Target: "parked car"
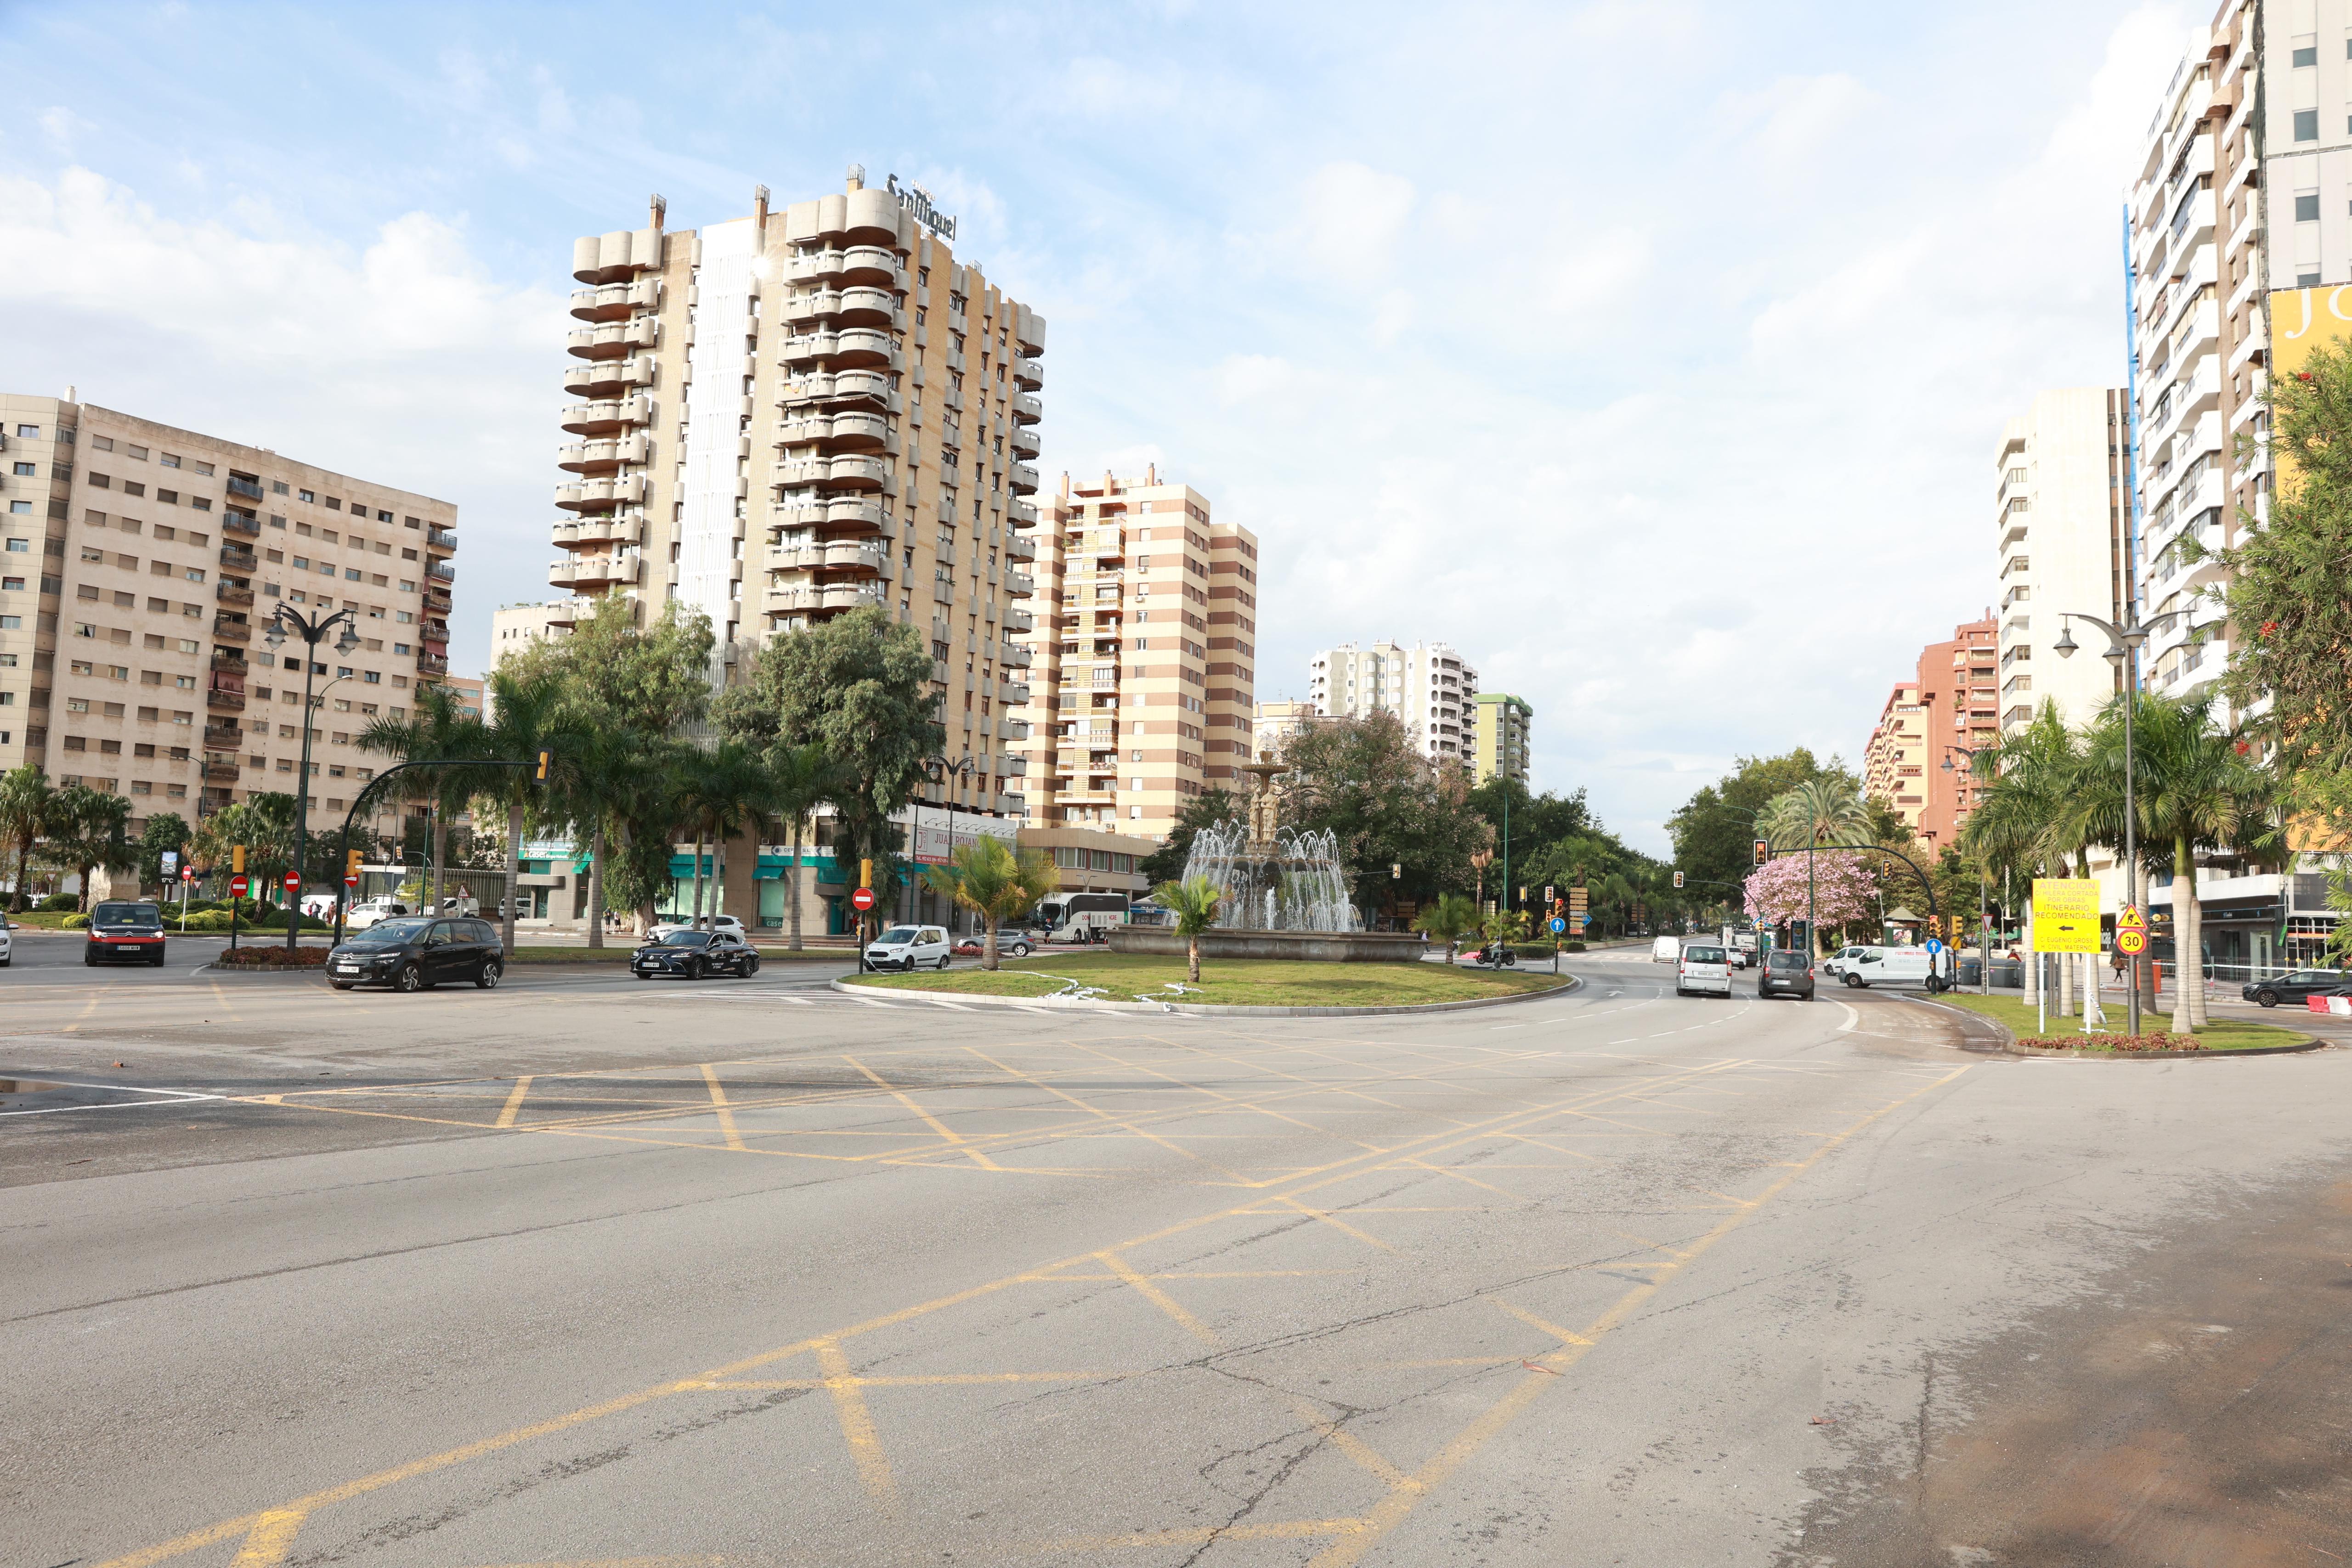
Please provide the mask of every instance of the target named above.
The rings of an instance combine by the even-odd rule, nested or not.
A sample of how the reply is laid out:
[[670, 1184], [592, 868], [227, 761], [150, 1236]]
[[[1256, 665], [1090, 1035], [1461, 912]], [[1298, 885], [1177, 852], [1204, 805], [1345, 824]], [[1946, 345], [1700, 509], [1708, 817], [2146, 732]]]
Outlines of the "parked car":
[[12, 941], [11, 933], [16, 928], [4, 918], [0, 916], [0, 967], [9, 967], [12, 961]]
[[102, 962], [142, 961], [154, 967], [165, 963], [165, 938], [161, 907], [152, 902], [100, 901], [91, 912], [84, 950], [84, 965], [93, 967]]
[[350, 936], [331, 951], [326, 967], [331, 986], [343, 991], [363, 984], [383, 984], [405, 993], [467, 979], [482, 989], [495, 988], [503, 976], [504, 955], [498, 930], [486, 921], [470, 917], [445, 918], [409, 916], [382, 920]]
[[2276, 1007], [2281, 1002], [2300, 1003], [2314, 996], [2335, 995], [2352, 984], [2352, 970], [2305, 969], [2248, 983], [2242, 988], [2242, 998], [2266, 1009]]
[[405, 902], [389, 895], [383, 895], [354, 905], [347, 913], [345, 925], [347, 930], [365, 930], [384, 919], [406, 916], [413, 913]]
[[697, 930], [729, 934], [740, 941], [749, 941], [749, 936], [739, 917], [726, 915], [706, 915], [698, 921], [674, 921], [659, 923], [652, 927], [649, 936], [652, 941], [657, 942], [673, 933]]
[[1759, 998], [1768, 998], [1775, 995], [1786, 995], [1811, 1000], [1815, 991], [1815, 972], [1805, 954], [1789, 950], [1775, 950], [1766, 955], [1759, 975], [1758, 987]]
[[638, 947], [631, 957], [631, 972], [644, 981], [662, 975], [693, 980], [721, 973], [746, 978], [760, 967], [760, 954], [740, 934], [724, 930], [713, 931], [679, 927]]
[[[996, 936], [999, 956], [1027, 957], [1034, 949], [1033, 940], [1025, 931], [999, 927]], [[956, 939], [951, 949], [958, 956], [978, 956], [984, 955], [983, 939], [978, 935], [969, 935]]]
[[1681, 945], [1678, 938], [1669, 936], [1660, 936], [1654, 940], [1651, 956], [1654, 962], [1677, 962], [1681, 955]]
[[1867, 949], [1860, 945], [1852, 945], [1844, 947], [1824, 959], [1820, 967], [1822, 971], [1836, 978], [1843, 978], [1846, 966], [1862, 955]]
[[1840, 977], [1848, 988], [1866, 988], [1874, 985], [1917, 984], [1931, 992], [1942, 989], [1948, 983], [1951, 963], [1949, 949], [1931, 956], [1924, 946], [1864, 946], [1856, 956], [1846, 960]]
[[1732, 995], [1730, 971], [1725, 948], [1718, 943], [1696, 943], [1681, 948], [1677, 967], [1676, 996], [1685, 996], [1696, 992], [1719, 995], [1727, 998]]
[[876, 968], [899, 967], [910, 972], [919, 966], [930, 966], [943, 970], [949, 967], [950, 952], [945, 929], [935, 926], [901, 925], [884, 930], [866, 949], [866, 961]]

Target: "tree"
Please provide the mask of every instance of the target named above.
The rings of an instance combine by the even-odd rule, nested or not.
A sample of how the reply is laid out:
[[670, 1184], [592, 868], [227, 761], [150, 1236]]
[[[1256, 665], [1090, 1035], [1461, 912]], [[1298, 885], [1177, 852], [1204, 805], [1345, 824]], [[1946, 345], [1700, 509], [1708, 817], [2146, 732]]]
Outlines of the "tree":
[[667, 603], [646, 627], [638, 627], [639, 602], [614, 595], [598, 600], [564, 637], [541, 641], [501, 662], [520, 680], [545, 674], [562, 683], [578, 716], [588, 722], [656, 738], [670, 737], [703, 718], [710, 707], [712, 630], [706, 615]]
[[[2045, 699], [2030, 725], [1978, 751], [1970, 765], [1989, 781], [1962, 831], [1961, 844], [1987, 864], [2007, 870], [2022, 881], [2077, 870], [2088, 876], [2086, 844], [2096, 841], [2101, 824], [2090, 764], [2078, 737], [2066, 727], [2053, 701]], [[2039, 963], [2027, 966], [2025, 994], [2030, 1000], [2039, 996], [2042, 975]], [[2120, 850], [2122, 816], [2119, 791], [2105, 830]], [[2067, 1009], [2068, 970], [2061, 969], [2061, 1009]]]
[[1524, 858], [1523, 848], [1530, 849], [1597, 830], [1599, 825], [1592, 817], [1582, 788], [1563, 798], [1548, 791], [1536, 796], [1514, 775], [1497, 775], [1470, 791], [1469, 803], [1495, 831], [1498, 843], [1507, 820], [1516, 865]]
[[1813, 854], [1798, 853], [1777, 856], [1744, 880], [1744, 906], [1748, 915], [1768, 924], [1781, 925], [1805, 919], [1811, 907], [1822, 922], [1836, 926], [1863, 918], [1873, 911], [1878, 889], [1862, 853], [1832, 850]]
[[940, 696], [932, 690], [930, 649], [914, 626], [893, 622], [880, 608], [866, 608], [781, 637], [755, 656], [748, 678], [721, 695], [712, 716], [719, 734], [768, 750], [778, 745], [821, 745], [843, 775], [833, 800], [843, 847], [851, 857], [884, 859], [898, 847], [889, 816], [911, 800], [923, 782], [925, 763], [943, 750], [946, 732], [940, 719]]
[[[772, 781], [758, 752], [741, 740], [723, 740], [710, 748], [685, 747], [678, 758], [677, 795], [679, 806], [694, 830], [694, 883], [692, 924], [702, 925], [704, 895], [703, 852], [706, 841], [715, 844], [715, 852], [723, 858], [725, 840], [749, 822], [760, 821], [772, 802]], [[713, 877], [713, 906], [716, 911], [718, 877]], [[723, 873], [723, 859], [713, 870]]]
[[953, 850], [949, 866], [926, 866], [924, 875], [930, 887], [979, 915], [983, 923], [982, 969], [998, 969], [997, 926], [1031, 908], [1057, 888], [1057, 875], [1048, 857], [1035, 849], [1015, 851], [995, 835], [983, 835]]
[[1752, 868], [1750, 842], [1757, 835], [1756, 818], [1773, 799], [1801, 783], [1832, 773], [1852, 777], [1834, 758], [1825, 767], [1801, 747], [1777, 758], [1738, 758], [1736, 771], [1697, 791], [1667, 822], [1675, 850], [1675, 863], [1691, 877], [1728, 883], [1740, 883]]
[[[801, 951], [803, 946], [799, 876], [803, 841], [813, 814], [837, 789], [840, 777], [822, 746], [779, 743], [768, 751], [767, 761], [772, 791], [772, 810], [785, 822], [792, 855], [785, 875], [791, 951]], [[993, 922], [987, 940], [992, 952]]]
[[145, 822], [139, 841], [137, 868], [142, 888], [151, 885], [159, 886], [166, 893], [170, 892], [163, 868], [162, 857], [164, 853], [184, 852], [192, 836], [192, 831], [185, 821], [176, 813], [166, 811], [150, 816]]
[[38, 765], [26, 763], [0, 776], [0, 840], [16, 852], [16, 873], [12, 903], [13, 913], [25, 911], [33, 848], [48, 830], [55, 810], [55, 793]]
[[1138, 863], [1137, 872], [1153, 884], [1180, 878], [1189, 860], [1193, 841], [1199, 831], [1240, 817], [1244, 806], [1234, 793], [1221, 787], [1213, 787], [1191, 799], [1181, 810], [1173, 827], [1160, 848]]
[[[467, 715], [448, 687], [437, 684], [416, 688], [409, 715], [397, 718], [385, 715], [371, 720], [357, 737], [356, 744], [362, 750], [396, 757], [403, 761], [473, 762], [488, 755], [489, 745], [487, 727], [479, 717]], [[427, 907], [437, 912], [442, 904], [444, 876], [448, 851], [447, 800], [453, 795], [464, 800], [483, 776], [457, 766], [431, 769], [427, 788], [432, 804], [432, 878]]]
[[1451, 762], [1433, 767], [1419, 754], [1399, 719], [1382, 709], [1365, 716], [1334, 718], [1289, 737], [1282, 758], [1294, 768], [1282, 802], [1286, 825], [1298, 830], [1331, 831], [1337, 840], [1339, 860], [1359, 909], [1392, 908], [1395, 899], [1426, 900], [1443, 892], [1467, 889], [1474, 882], [1468, 857], [1489, 841], [1489, 829], [1470, 804], [1466, 776]]
[[1187, 941], [1188, 983], [1201, 984], [1199, 937], [1214, 925], [1222, 894], [1218, 885], [1205, 875], [1197, 875], [1160, 884], [1155, 893], [1155, 901], [1176, 915], [1176, 931]]
[[513, 954], [521, 857], [527, 814], [543, 810], [551, 797], [546, 783], [537, 777], [540, 752], [550, 752], [550, 771], [569, 768], [580, 740], [562, 679], [544, 670], [527, 673], [500, 667], [488, 679], [490, 716], [476, 737], [484, 759], [520, 765], [479, 769], [475, 793], [485, 803], [503, 807], [506, 819], [501, 935], [503, 950], [509, 961]]
[[1464, 894], [1448, 892], [1440, 894], [1423, 908], [1415, 920], [1413, 928], [1446, 944], [1445, 960], [1450, 965], [1455, 957], [1457, 943], [1464, 933], [1473, 928], [1477, 920], [1477, 912], [1472, 899]]
[[131, 807], [129, 800], [78, 784], [70, 784], [54, 795], [46, 839], [47, 853], [53, 862], [76, 873], [79, 881], [79, 906], [86, 913], [92, 907], [92, 876], [100, 866], [110, 872], [129, 871], [138, 863], [137, 850], [124, 837]]
[[1801, 848], [1815, 844], [1856, 842], [1870, 835], [1873, 827], [1872, 813], [1851, 776], [1825, 775], [1803, 781], [1773, 799], [1757, 817], [1757, 836], [1768, 839], [1775, 850]]

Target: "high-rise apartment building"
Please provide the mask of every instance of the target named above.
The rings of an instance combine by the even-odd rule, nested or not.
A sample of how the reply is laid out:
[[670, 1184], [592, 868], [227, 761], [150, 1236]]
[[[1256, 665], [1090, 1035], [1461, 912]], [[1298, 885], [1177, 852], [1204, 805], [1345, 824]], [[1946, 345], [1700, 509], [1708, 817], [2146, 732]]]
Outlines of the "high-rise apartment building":
[[1106, 475], [1096, 486], [1073, 488], [1066, 475], [1058, 496], [1045, 506], [1039, 570], [1046, 585], [1045, 624], [1031, 639], [1043, 655], [1032, 667], [1029, 760], [1034, 814], [1045, 823], [1099, 823], [1129, 835], [1163, 838], [1189, 801], [1211, 789], [1237, 789], [1252, 743], [1258, 554], [1255, 536], [1244, 528], [1213, 521], [1208, 498], [1185, 485], [1163, 482], [1153, 467], [1136, 478]]
[[583, 600], [609, 593], [705, 614], [718, 638], [713, 683], [729, 680], [747, 652], [772, 635], [870, 605], [927, 632], [953, 768], [930, 794], [976, 810], [1015, 814], [1024, 809], [1011, 709], [1025, 700], [1036, 474], [1045, 321], [951, 254], [954, 223], [917, 186], [868, 187], [854, 165], [844, 191], [772, 210], [762, 186], [750, 215], [689, 231], [669, 231], [657, 196], [647, 226], [576, 241], [568, 394], [560, 484], [551, 583]]
[[1309, 702], [1295, 699], [1260, 700], [1255, 706], [1253, 717], [1253, 747], [1255, 754], [1279, 757], [1291, 740], [1327, 718]]
[[551, 636], [561, 636], [573, 622], [578, 612], [572, 600], [500, 605], [492, 614], [490, 664], [494, 667], [502, 660]]
[[2075, 388], [2040, 393], [2023, 416], [2008, 421], [1997, 450], [1995, 486], [2001, 728], [2012, 733], [2028, 724], [2044, 699], [2054, 699], [2066, 723], [2082, 726], [2121, 688], [2120, 674], [2096, 653], [2105, 643], [2087, 627], [2079, 642], [2095, 644], [2093, 657], [2061, 658], [2054, 651], [2069, 611], [2120, 621], [2128, 591], [2129, 487], [2126, 453], [2127, 397], [2123, 389]]
[[[259, 792], [304, 793], [320, 812], [341, 812], [388, 761], [352, 744], [372, 719], [406, 717], [418, 687], [445, 678], [457, 534], [452, 504], [283, 457], [278, 454], [78, 401], [0, 392], [0, 769], [36, 763], [59, 784], [81, 783], [131, 800], [134, 825], [158, 810], [194, 819]], [[312, 651], [294, 638], [272, 650], [262, 632], [281, 604], [312, 616], [352, 611], [358, 644], [340, 653], [333, 636]], [[308, 789], [299, 787], [306, 653], [313, 696]]]
[[1914, 674], [1893, 688], [1864, 750], [1864, 793], [1887, 803], [1932, 852], [1955, 843], [1984, 783], [1971, 773], [1973, 753], [1995, 744], [1999, 736], [1997, 622], [1990, 616], [1956, 627], [1952, 639], [1929, 644], [1920, 653]]
[[1474, 786], [1498, 777], [1510, 777], [1526, 786], [1530, 776], [1532, 706], [1520, 697], [1504, 693], [1478, 693], [1469, 707], [1474, 730], [1470, 771]]
[[1471, 705], [1477, 693], [1477, 674], [1444, 643], [1408, 646], [1379, 642], [1362, 647], [1353, 643], [1318, 652], [1309, 662], [1308, 699], [1320, 713], [1335, 716], [1365, 716], [1384, 710], [1401, 718], [1418, 752], [1431, 762], [1454, 761], [1468, 766], [1472, 758]]
[[1916, 679], [1898, 682], [1891, 690], [1864, 752], [1864, 785], [1866, 796], [1886, 802], [1915, 831], [1924, 804], [1927, 759], [1926, 717]]

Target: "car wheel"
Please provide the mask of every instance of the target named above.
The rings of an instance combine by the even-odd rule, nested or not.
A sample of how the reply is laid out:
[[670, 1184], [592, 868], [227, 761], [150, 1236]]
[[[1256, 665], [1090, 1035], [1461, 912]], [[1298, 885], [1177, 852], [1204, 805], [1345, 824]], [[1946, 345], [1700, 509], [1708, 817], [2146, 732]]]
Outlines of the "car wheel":
[[495, 988], [499, 983], [502, 974], [502, 963], [494, 959], [485, 961], [476, 977], [475, 982], [478, 988], [487, 989]]
[[761, 960], [758, 955], [753, 954], [747, 958], [741, 971], [743, 977], [750, 977], [757, 973], [761, 966]]
[[685, 977], [691, 981], [698, 981], [704, 978], [707, 973], [702, 959], [697, 958], [689, 961], [685, 972]]
[[2277, 1005], [2279, 998], [2275, 992], [2265, 990], [2258, 991], [2253, 998], [2258, 1006], [2264, 1009], [2272, 1009]]
[[96, 967], [97, 961], [95, 955], [86, 949], [83, 960], [85, 967]]
[[159, 948], [151, 957], [149, 961], [151, 967], [165, 967], [165, 952]]
[[945, 971], [950, 967], [950, 958], [949, 955], [944, 954], [939, 958], [936, 967], [941, 971]]
[[418, 966], [412, 963], [403, 967], [394, 977], [393, 984], [395, 990], [405, 993], [414, 993], [424, 988], [423, 976]]
[[1032, 950], [1025, 942], [1016, 942], [1012, 948], [1013, 956], [1016, 957], [1026, 957]]
[[651, 972], [641, 970], [634, 971], [635, 977], [641, 981], [648, 981], [652, 977]]

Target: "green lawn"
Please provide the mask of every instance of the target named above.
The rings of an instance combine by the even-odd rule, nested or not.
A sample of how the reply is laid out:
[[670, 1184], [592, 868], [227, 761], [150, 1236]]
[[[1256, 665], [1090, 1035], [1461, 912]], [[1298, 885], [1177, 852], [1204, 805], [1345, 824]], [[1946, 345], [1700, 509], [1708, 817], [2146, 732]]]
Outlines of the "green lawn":
[[1570, 977], [1538, 973], [1492, 973], [1423, 964], [1332, 964], [1298, 961], [1226, 959], [1203, 961], [1201, 987], [1190, 987], [1181, 957], [1101, 953], [1040, 956], [1025, 961], [1008, 960], [999, 971], [967, 970], [860, 977], [854, 983], [879, 988], [1026, 998], [1042, 997], [1071, 989], [1069, 980], [1097, 988], [1097, 999], [1182, 1001], [1220, 1005], [1363, 1007], [1420, 1004], [1479, 998], [1545, 989], [1566, 984]]
[[[2304, 1032], [2263, 1024], [2216, 1019], [2196, 1035], [2202, 1049], [2218, 1051], [2299, 1044], [2313, 1037]], [[1945, 992], [1937, 999], [1991, 1018], [2021, 1039], [2037, 1035], [2037, 1010], [2015, 995], [1984, 996], [1969, 992]], [[2082, 1038], [2080, 1018], [2061, 1018], [2053, 1010], [2042, 1038]], [[2105, 1005], [2106, 1032], [2120, 1035], [2125, 1028], [2123, 1006], [2120, 1001]], [[2169, 1014], [2143, 1014], [2143, 1030], [2148, 1033], [2168, 1028]], [[2090, 1037], [2094, 1049], [2099, 1036]]]

